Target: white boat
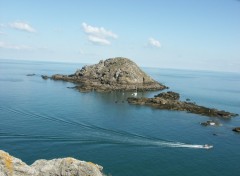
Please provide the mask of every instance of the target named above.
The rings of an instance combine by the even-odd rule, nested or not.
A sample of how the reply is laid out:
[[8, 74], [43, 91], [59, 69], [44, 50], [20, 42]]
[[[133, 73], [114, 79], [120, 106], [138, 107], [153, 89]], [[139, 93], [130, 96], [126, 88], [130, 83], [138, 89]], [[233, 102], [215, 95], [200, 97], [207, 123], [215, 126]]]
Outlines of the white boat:
[[205, 149], [209, 149], [213, 148], [213, 145], [210, 145], [207, 144], [203, 145], [204, 150]]
[[133, 92], [135, 93], [132, 93], [133, 96], [137, 96], [137, 92]]

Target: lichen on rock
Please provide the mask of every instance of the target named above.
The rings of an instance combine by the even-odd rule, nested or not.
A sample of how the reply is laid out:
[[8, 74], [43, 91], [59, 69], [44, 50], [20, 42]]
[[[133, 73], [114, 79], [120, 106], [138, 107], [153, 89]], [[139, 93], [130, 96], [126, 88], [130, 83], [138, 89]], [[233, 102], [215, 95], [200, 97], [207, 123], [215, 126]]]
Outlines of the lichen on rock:
[[0, 150], [0, 176], [49, 176], [53, 175], [58, 176], [103, 176], [102, 171], [103, 167], [99, 165], [89, 162], [81, 161], [73, 158], [67, 157], [69, 158], [62, 158], [58, 159], [46, 160], [41, 159], [36, 161], [31, 165], [30, 166], [23, 162], [21, 160], [10, 155], [6, 152], [2, 150]]

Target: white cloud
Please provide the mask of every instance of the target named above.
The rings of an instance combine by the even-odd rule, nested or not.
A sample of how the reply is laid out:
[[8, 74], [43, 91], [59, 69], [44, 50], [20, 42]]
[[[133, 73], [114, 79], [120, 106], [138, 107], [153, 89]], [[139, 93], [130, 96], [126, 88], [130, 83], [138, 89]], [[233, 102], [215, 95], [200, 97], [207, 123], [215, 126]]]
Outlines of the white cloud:
[[7, 49], [22, 50], [29, 50], [34, 49], [32, 47], [25, 45], [16, 45], [7, 43], [0, 41], [0, 50], [2, 48], [3, 49]]
[[157, 40], [153, 38], [149, 38], [148, 42], [150, 46], [160, 48], [162, 46], [160, 42]]
[[111, 44], [110, 41], [104, 38], [97, 37], [95, 36], [89, 35], [88, 38], [89, 41], [93, 43], [101, 44], [106, 45], [110, 45]]
[[84, 31], [88, 36], [88, 40], [93, 43], [105, 45], [109, 45], [111, 44], [110, 39], [116, 39], [119, 37], [116, 34], [111, 31], [104, 29], [106, 28], [101, 27], [97, 27], [91, 26], [85, 23], [82, 23], [82, 26]]
[[9, 24], [10, 27], [15, 29], [24, 31], [32, 33], [36, 32], [36, 31], [32, 26], [27, 23], [23, 22], [14, 22]]
[[0, 31], [0, 35], [6, 34], [4, 32]]

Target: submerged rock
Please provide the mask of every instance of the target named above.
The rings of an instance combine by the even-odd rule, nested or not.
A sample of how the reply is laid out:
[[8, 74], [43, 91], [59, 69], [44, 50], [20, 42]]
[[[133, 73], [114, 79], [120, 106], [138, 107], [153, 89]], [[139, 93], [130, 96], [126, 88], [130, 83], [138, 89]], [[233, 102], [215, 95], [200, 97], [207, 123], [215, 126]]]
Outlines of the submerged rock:
[[58, 74], [51, 76], [51, 79], [56, 80], [60, 80], [72, 82], [80, 84], [76, 88], [84, 92], [95, 90], [98, 91], [125, 90], [138, 90], [142, 91], [153, 90], [161, 90], [167, 88], [167, 87], [161, 84], [154, 80], [144, 72], [132, 61], [126, 58], [119, 57], [115, 58], [111, 58], [104, 61], [102, 60], [97, 64], [82, 67], [82, 69], [78, 70], [73, 74], [69, 75], [64, 75]]
[[103, 167], [93, 163], [77, 160], [73, 158], [65, 158], [49, 160], [38, 160], [36, 161], [31, 165], [30, 166], [23, 162], [21, 160], [10, 155], [4, 151], [0, 150], [0, 175], [3, 176], [58, 176], [103, 176], [102, 171]]
[[165, 92], [159, 94], [153, 98], [139, 98], [131, 97], [127, 99], [130, 104], [142, 105], [146, 105], [154, 107], [161, 109], [169, 110], [184, 111], [191, 113], [198, 114], [206, 116], [215, 117], [229, 118], [235, 116], [239, 115], [237, 114], [236, 114], [228, 112], [221, 110], [214, 109], [205, 107], [204, 106], [200, 106], [194, 103], [188, 102], [184, 102], [179, 100], [179, 94], [174, 92]]

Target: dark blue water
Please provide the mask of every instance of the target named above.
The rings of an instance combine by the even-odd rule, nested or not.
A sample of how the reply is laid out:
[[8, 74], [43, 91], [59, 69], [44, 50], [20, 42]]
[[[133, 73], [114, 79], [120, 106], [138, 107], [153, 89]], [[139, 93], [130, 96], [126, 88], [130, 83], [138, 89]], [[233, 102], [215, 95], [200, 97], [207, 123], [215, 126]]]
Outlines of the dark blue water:
[[[93, 93], [81, 93], [73, 89], [69, 89], [73, 84], [60, 81], [43, 80], [40, 75], [45, 74], [50, 75], [58, 73], [70, 74], [84, 65], [78, 64], [0, 60], [0, 149], [4, 150], [30, 164], [37, 159], [49, 159], [69, 156], [103, 165], [105, 174], [111, 174], [115, 176], [137, 176], [141, 175], [154, 176], [178, 176], [223, 175], [227, 176], [238, 175], [240, 170], [239, 163], [240, 153], [239, 149], [240, 143], [240, 135], [231, 131], [233, 127], [240, 126], [239, 117], [228, 120], [217, 120], [223, 125], [219, 127], [202, 127], [199, 123], [212, 118], [187, 113], [161, 110], [143, 106], [130, 105], [125, 101], [127, 97], [131, 96], [131, 92]], [[234, 73], [226, 73], [144, 68], [145, 71], [155, 79], [170, 87], [170, 90], [178, 92], [182, 95], [182, 100], [188, 98], [199, 104], [229, 111], [240, 114], [240, 74]], [[210, 144], [214, 145], [213, 150], [205, 150], [197, 145]], [[150, 97], [160, 92], [150, 92], [146, 93], [138, 93], [138, 96], [145, 96]], [[36, 76], [25, 76], [34, 72]]]

